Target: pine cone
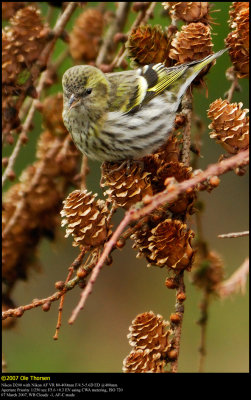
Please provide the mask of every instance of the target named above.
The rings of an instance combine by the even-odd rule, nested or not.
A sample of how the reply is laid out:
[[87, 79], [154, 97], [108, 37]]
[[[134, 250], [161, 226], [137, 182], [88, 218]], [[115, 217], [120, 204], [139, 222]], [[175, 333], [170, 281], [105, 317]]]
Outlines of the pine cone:
[[[50, 239], [54, 238], [56, 227], [59, 226], [59, 213], [67, 186], [71, 182], [77, 171], [77, 162], [79, 157], [79, 153], [72, 142], [65, 143], [64, 136], [53, 136], [50, 132], [46, 131], [40, 137], [37, 147], [37, 156], [38, 160], [24, 170], [20, 177], [20, 182], [12, 186], [4, 195], [2, 221], [3, 225], [2, 229], [4, 234], [2, 243], [3, 251], [3, 257], [2, 261], [3, 267], [3, 279], [11, 287], [17, 279], [26, 279], [28, 267], [34, 266], [35, 252], [37, 246], [41, 238], [45, 236]], [[4, 232], [6, 227], [11, 222], [13, 215], [16, 215], [16, 220], [14, 224], [8, 226], [8, 233]], [[53, 147], [54, 157], [50, 154]]]
[[58, 93], [47, 97], [42, 104], [42, 108], [43, 122], [44, 127], [54, 135], [64, 135], [64, 136], [68, 135], [68, 132], [64, 125], [62, 117], [63, 107], [63, 97], [62, 93]]
[[215, 251], [210, 251], [206, 258], [198, 252], [193, 265], [192, 273], [192, 279], [194, 284], [199, 287], [207, 290], [207, 292], [212, 292], [216, 290], [217, 285], [221, 283], [224, 277], [224, 271], [223, 262], [219, 255]]
[[[144, 171], [150, 172], [154, 178], [157, 174], [157, 170], [165, 164], [171, 162], [179, 162], [180, 152], [179, 142], [176, 137], [170, 136], [164, 145], [161, 146], [157, 151], [142, 158], [142, 160], [144, 163]], [[159, 187], [155, 188], [154, 181], [152, 181], [153, 189], [154, 193], [158, 192]]]
[[[164, 164], [158, 169], [154, 180], [158, 186], [160, 191], [164, 190], [166, 186], [166, 182], [167, 178], [175, 178], [176, 182], [181, 182], [190, 178], [192, 174], [192, 168], [186, 166], [180, 162], [170, 162]], [[179, 214], [180, 215], [185, 213], [189, 213], [192, 209], [193, 204], [196, 198], [196, 194], [195, 191], [191, 191], [191, 192], [180, 195], [178, 199], [176, 199], [173, 203], [169, 203], [168, 208], [175, 215]]]
[[235, 154], [242, 150], [246, 149], [249, 144], [249, 118], [250, 117], [246, 116], [248, 109], [241, 109], [243, 105], [242, 103], [229, 103], [227, 100], [217, 99], [210, 106], [208, 113], [208, 117], [213, 121], [208, 127], [214, 131], [210, 134], [210, 137], [216, 139], [217, 143], [219, 143], [231, 154]]
[[[27, 228], [27, 223], [30, 224], [28, 212], [24, 210], [21, 215], [21, 219], [18, 220], [18, 224], [14, 225], [12, 230], [8, 235], [4, 235], [2, 241], [2, 277], [3, 281], [12, 286], [17, 277], [21, 276], [20, 278], [24, 277], [25, 273], [22, 265], [20, 269], [20, 264], [23, 259], [23, 248], [26, 250]], [[22, 193], [22, 186], [20, 183], [12, 186], [8, 191], [4, 193], [3, 202], [4, 207], [2, 213], [2, 231], [4, 232], [7, 224], [15, 211], [15, 205], [21, 197]]]
[[166, 327], [170, 324], [166, 321], [163, 321], [163, 317], [158, 314], [157, 316], [151, 311], [140, 314], [133, 320], [131, 325], [129, 328], [130, 333], [127, 336], [129, 340], [129, 344], [135, 348], [144, 350], [148, 349], [149, 352], [154, 353], [156, 358], [160, 358], [165, 355], [169, 347], [168, 340], [169, 331], [166, 330]]
[[142, 171], [141, 167], [136, 163], [132, 163], [129, 171], [127, 165], [112, 163], [105, 162], [102, 166], [102, 176], [101, 187], [107, 186], [109, 188], [104, 194], [109, 196], [109, 199], [117, 204], [117, 206], [122, 207], [128, 209], [137, 202], [142, 200], [146, 195], [152, 195], [152, 191], [151, 184], [149, 180], [149, 172]]
[[[42, 175], [39, 180], [39, 184], [35, 185], [35, 186], [31, 191], [26, 194], [26, 202], [29, 209], [32, 214], [36, 214], [44, 212], [54, 208], [54, 206], [58, 207], [61, 201], [61, 193], [55, 183], [52, 177], [58, 175], [58, 168], [54, 173], [54, 168], [52, 165], [53, 171], [53, 175], [45, 174], [44, 169]], [[31, 165], [26, 168], [23, 172], [20, 177], [20, 182], [23, 183], [24, 187], [30, 182], [37, 171], [41, 166], [41, 161], [37, 161]]]
[[231, 29], [235, 29], [238, 22], [240, 13], [249, 9], [249, 2], [233, 2], [230, 7], [229, 11], [230, 19], [228, 22]]
[[29, 6], [19, 10], [10, 21], [11, 25], [10, 30], [11, 28], [12, 40], [12, 52], [17, 55], [19, 62], [24, 63], [28, 70], [32, 65], [38, 59], [40, 55], [42, 50], [47, 42], [49, 30], [48, 26], [44, 24], [42, 20], [40, 11], [33, 6]]
[[3, 42], [2, 55], [2, 81], [3, 85], [2, 90], [3, 133], [6, 137], [10, 136], [9, 132], [18, 127], [20, 123], [18, 116], [19, 110], [22, 104], [19, 97], [21, 94], [35, 97], [35, 91], [30, 73], [31, 67], [35, 61], [39, 58], [42, 50], [47, 42], [49, 28], [43, 24], [40, 13], [36, 8], [29, 6], [19, 10], [10, 21], [10, 25], [5, 27], [2, 33]]
[[76, 20], [71, 34], [70, 35], [70, 43], [69, 47], [71, 55], [76, 62], [86, 62], [95, 60], [98, 54], [101, 38], [103, 32], [104, 20], [103, 16], [99, 10], [91, 8], [83, 12]]
[[191, 241], [194, 236], [193, 230], [187, 229], [187, 225], [177, 220], [173, 220], [168, 218], [158, 223], [158, 218], [155, 222], [150, 220], [147, 225], [136, 231], [131, 237], [135, 242], [133, 247], [139, 250], [137, 257], [145, 256], [150, 266], [153, 265], [170, 268], [179, 271], [185, 269], [189, 269], [193, 260], [194, 251], [191, 246]]
[[229, 52], [231, 60], [235, 68], [236, 73], [238, 78], [249, 77], [249, 3], [241, 2], [234, 2], [232, 8], [230, 11], [230, 27], [235, 29], [234, 31], [230, 32], [225, 40], [226, 45], [229, 47]]
[[4, 20], [8, 20], [12, 17], [13, 17], [16, 12], [21, 8], [25, 7], [26, 3], [27, 2], [2, 2], [2, 17]]
[[[165, 145], [163, 146], [156, 152], [143, 158], [144, 164], [144, 170], [151, 173], [152, 178], [151, 183], [153, 189], [153, 193], [155, 194], [162, 191], [166, 188], [165, 180], [170, 177], [174, 177], [176, 181], [181, 182], [191, 177], [192, 171], [191, 167], [187, 167], [182, 163], [178, 161], [180, 154], [179, 143], [177, 138], [169, 138]], [[174, 202], [168, 209], [174, 214], [181, 214], [185, 212], [190, 212], [196, 197], [195, 192], [192, 192], [188, 194], [182, 194], [179, 199]]]
[[[42, 235], [52, 238], [53, 233], [57, 222], [57, 217], [58, 209], [51, 208], [44, 213], [32, 212], [26, 201], [24, 206], [14, 225], [11, 228], [7, 234], [4, 234], [2, 242], [2, 276], [4, 281], [11, 287], [17, 279], [25, 279], [27, 274], [27, 269], [33, 264], [34, 266], [34, 249], [37, 245]], [[16, 210], [17, 205], [20, 204], [21, 199], [27, 185], [21, 183], [17, 183], [10, 188], [4, 195], [3, 203], [4, 207], [2, 215], [2, 230], [4, 231], [7, 224], [11, 219]], [[48, 193], [45, 194], [48, 198]]]
[[87, 190], [75, 190], [63, 201], [64, 205], [61, 215], [62, 217], [66, 217], [62, 222], [62, 226], [67, 225], [65, 238], [72, 234], [74, 238], [73, 246], [79, 246], [79, 245], [96, 247], [104, 243], [110, 234], [110, 228], [107, 224], [107, 218], [109, 213], [105, 201], [101, 200], [95, 200], [96, 194], [88, 193]]
[[13, 40], [11, 30], [6, 29], [2, 31], [2, 75], [3, 93], [4, 97], [8, 96], [13, 95], [18, 86], [17, 83], [17, 76], [21, 73], [22, 69], [21, 63], [18, 60], [17, 55], [13, 51], [12, 44], [13, 46]]
[[157, 316], [151, 311], [140, 314], [133, 320], [131, 325], [129, 328], [130, 333], [127, 335], [130, 345], [134, 347], [130, 354], [123, 360], [123, 372], [130, 372], [138, 373], [143, 372], [153, 372], [157, 373], [164, 372], [165, 360], [167, 352], [170, 347], [168, 341], [169, 331], [165, 328], [170, 325], [167, 321], [163, 321], [163, 317], [158, 314]]
[[[169, 57], [177, 61], [177, 64], [181, 64], [189, 62], [195, 60], [199, 60], [213, 53], [212, 49], [213, 45], [211, 37], [211, 33], [210, 26], [204, 24], [200, 22], [195, 23], [191, 23], [187, 25], [183, 25], [180, 32], [177, 32], [175, 37], [172, 41], [171, 45], [172, 47], [169, 54]], [[205, 73], [207, 73], [211, 65], [211, 63], [201, 71], [199, 75], [200, 79]]]
[[144, 373], [148, 372], [153, 373], [163, 373], [164, 371], [165, 362], [160, 360], [155, 360], [153, 356], [146, 351], [141, 350], [143, 349], [140, 349], [136, 350], [132, 350], [128, 356], [123, 360], [123, 369], [122, 367], [123, 372], [128, 373]]
[[198, 21], [207, 22], [209, 17], [208, 12], [209, 14], [209, 6], [208, 2], [164, 2], [166, 3], [161, 3], [163, 4], [165, 9], [170, 9], [170, 14], [176, 19], [180, 19], [187, 22], [196, 22]]
[[144, 26], [140, 26], [134, 29], [130, 35], [126, 44], [127, 51], [129, 56], [131, 60], [131, 65], [134, 69], [134, 67], [142, 66], [153, 63], [164, 63], [167, 67], [171, 65], [170, 60], [168, 57], [168, 54], [170, 46], [170, 41], [168, 37], [166, 32], [163, 32], [162, 27], [158, 25], [153, 26], [149, 25]]
[[50, 132], [49, 131], [45, 131], [40, 134], [40, 135], [37, 142], [36, 153], [36, 157], [41, 160], [45, 158], [48, 153], [55, 144], [55, 140], [56, 140], [55, 136]]
[[[2, 33], [2, 117], [2, 127], [3, 135], [5, 135], [12, 138], [12, 133], [11, 135], [10, 130], [15, 128], [19, 126], [20, 122], [18, 115], [18, 110], [15, 104], [15, 101], [13, 97], [18, 91], [19, 87], [17, 82], [17, 78], [22, 71], [22, 67], [16, 56], [12, 51], [12, 39], [10, 31], [3, 30]], [[9, 129], [8, 126], [9, 125], [11, 129]]]

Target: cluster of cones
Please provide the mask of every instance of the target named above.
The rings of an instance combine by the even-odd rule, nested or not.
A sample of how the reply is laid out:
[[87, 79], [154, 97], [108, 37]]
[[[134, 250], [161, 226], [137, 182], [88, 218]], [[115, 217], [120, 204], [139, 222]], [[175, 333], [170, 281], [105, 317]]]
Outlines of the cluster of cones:
[[[13, 137], [10, 130], [16, 129], [20, 126], [19, 113], [21, 107], [26, 96], [36, 98], [35, 82], [37, 78], [37, 70], [34, 69], [34, 64], [38, 59], [44, 47], [48, 42], [49, 27], [43, 21], [40, 11], [35, 7], [31, 5], [27, 6], [22, 2], [18, 3], [3, 3], [4, 9], [8, 8], [5, 13], [6, 18], [13, 14], [9, 22], [9, 25], [4, 28], [2, 34], [2, 116], [3, 134], [6, 142], [13, 143]], [[15, 13], [17, 6], [20, 9]]]
[[123, 360], [123, 371], [129, 373], [142, 373], [146, 372], [163, 373], [168, 359], [168, 351], [170, 350], [169, 335], [170, 333], [168, 329], [169, 322], [163, 320], [161, 315], [156, 315], [151, 311], [140, 314], [133, 320], [131, 325], [129, 328], [130, 333], [128, 335], [129, 343], [133, 348], [129, 355]]
[[[17, 280], [26, 278], [30, 267], [37, 266], [36, 255], [37, 245], [44, 236], [52, 240], [60, 223], [59, 214], [68, 187], [72, 185], [78, 170], [79, 154], [72, 141], [68, 139], [68, 134], [62, 122], [62, 113], [63, 103], [62, 94], [47, 97], [42, 105], [43, 109], [43, 122], [44, 130], [41, 134], [37, 144], [36, 155], [36, 160], [22, 172], [19, 182], [14, 184], [4, 194], [3, 201], [2, 224], [3, 237], [2, 242], [2, 277], [7, 286], [9, 295]], [[6, 302], [11, 301], [9, 297]]]
[[[64, 218], [63, 225], [67, 224], [67, 236], [72, 233], [75, 244], [97, 246], [105, 242], [109, 236], [110, 228], [107, 224], [108, 212], [107, 204], [112, 204], [127, 210], [132, 206], [150, 196], [170, 187], [172, 183], [172, 177], [178, 183], [192, 176], [191, 169], [178, 160], [180, 151], [177, 138], [170, 138], [165, 145], [157, 152], [142, 159], [140, 164], [136, 162], [132, 162], [129, 167], [126, 163], [122, 164], [105, 162], [102, 167], [102, 176], [101, 187], [109, 187], [104, 193], [107, 197], [107, 203], [101, 200], [95, 200], [95, 195], [83, 190], [78, 190], [71, 193], [65, 201], [63, 210], [61, 214]], [[133, 246], [138, 252], [138, 256], [144, 256], [150, 265], [165, 266], [179, 271], [190, 267], [194, 253], [191, 246], [191, 241], [194, 235], [184, 222], [187, 214], [193, 212], [193, 205], [197, 194], [193, 191], [182, 195], [174, 202], [165, 207], [160, 207], [152, 212], [147, 219], [131, 236], [134, 242]]]

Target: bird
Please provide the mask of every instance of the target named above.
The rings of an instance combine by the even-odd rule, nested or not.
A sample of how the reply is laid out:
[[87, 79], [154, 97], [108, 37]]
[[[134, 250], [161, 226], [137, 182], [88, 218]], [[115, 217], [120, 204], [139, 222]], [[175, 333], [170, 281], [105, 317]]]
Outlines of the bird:
[[63, 111], [62, 115], [64, 124], [72, 137], [73, 141], [78, 149], [89, 158], [102, 162], [118, 162], [128, 160], [136, 160], [152, 153], [164, 144], [173, 128], [177, 112], [184, 94], [189, 86], [202, 69], [224, 53], [228, 49], [226, 48], [199, 60], [171, 67], [166, 67], [161, 63], [146, 65], [138, 69], [111, 73], [104, 73], [96, 67], [89, 65], [80, 65], [74, 66], [65, 71], [62, 78], [63, 96]]

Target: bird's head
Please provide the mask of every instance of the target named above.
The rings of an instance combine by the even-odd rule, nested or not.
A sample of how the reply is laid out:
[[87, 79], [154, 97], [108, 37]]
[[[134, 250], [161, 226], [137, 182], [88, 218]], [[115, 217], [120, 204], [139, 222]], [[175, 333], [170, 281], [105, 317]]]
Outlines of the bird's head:
[[90, 112], [98, 108], [102, 108], [106, 106], [108, 97], [109, 88], [109, 84], [105, 76], [98, 68], [87, 65], [79, 65], [68, 69], [64, 74], [62, 80], [64, 99], [64, 110], [69, 113], [76, 112], [78, 113], [83, 111]]

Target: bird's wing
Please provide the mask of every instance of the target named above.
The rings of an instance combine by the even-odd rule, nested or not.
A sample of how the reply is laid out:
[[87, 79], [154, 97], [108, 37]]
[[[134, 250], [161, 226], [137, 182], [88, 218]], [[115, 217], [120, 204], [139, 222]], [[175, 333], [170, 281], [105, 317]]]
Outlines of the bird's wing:
[[146, 86], [145, 90], [143, 89], [144, 81], [141, 82], [142, 78], [134, 71], [125, 71], [121, 72], [105, 74], [110, 84], [109, 103], [109, 111], [119, 111], [126, 114], [130, 110], [137, 105], [141, 104], [142, 101], [145, 95]]
[[184, 74], [188, 67], [183, 65], [167, 68], [162, 64], [158, 64], [151, 64], [138, 69], [138, 70], [107, 74], [107, 77], [111, 85], [110, 99], [111, 99], [109, 110], [112, 111], [120, 111], [123, 113], [133, 113], [146, 104], [153, 98], [160, 94], [176, 81]]

